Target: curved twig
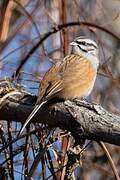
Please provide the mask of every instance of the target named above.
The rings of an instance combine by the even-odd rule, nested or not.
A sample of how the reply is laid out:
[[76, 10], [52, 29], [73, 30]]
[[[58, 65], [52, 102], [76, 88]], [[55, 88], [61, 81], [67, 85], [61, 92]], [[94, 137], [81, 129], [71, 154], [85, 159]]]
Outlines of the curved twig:
[[104, 143], [100, 141], [101, 142], [99, 142], [106, 155], [108, 159], [113, 172], [116, 180], [120, 180], [120, 178], [115, 165], [113, 160], [112, 159], [112, 158]]

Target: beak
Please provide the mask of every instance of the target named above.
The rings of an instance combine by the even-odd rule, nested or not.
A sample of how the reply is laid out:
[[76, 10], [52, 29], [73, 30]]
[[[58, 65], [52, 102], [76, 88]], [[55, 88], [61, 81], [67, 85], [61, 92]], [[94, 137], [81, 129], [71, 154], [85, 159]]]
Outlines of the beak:
[[69, 44], [71, 45], [76, 45], [76, 41], [75, 43], [74, 41]]

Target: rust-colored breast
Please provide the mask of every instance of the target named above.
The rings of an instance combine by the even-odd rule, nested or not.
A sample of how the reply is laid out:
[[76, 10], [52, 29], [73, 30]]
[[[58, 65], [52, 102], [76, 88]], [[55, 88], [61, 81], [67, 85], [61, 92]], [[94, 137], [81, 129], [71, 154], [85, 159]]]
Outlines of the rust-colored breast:
[[63, 96], [69, 98], [74, 98], [78, 97], [80, 98], [89, 95], [93, 87], [96, 77], [96, 71], [94, 67], [92, 65], [90, 61], [86, 59], [82, 56], [76, 55], [74, 55], [72, 59], [68, 64], [68, 65], [64, 74], [63, 82], [64, 88], [63, 92]]

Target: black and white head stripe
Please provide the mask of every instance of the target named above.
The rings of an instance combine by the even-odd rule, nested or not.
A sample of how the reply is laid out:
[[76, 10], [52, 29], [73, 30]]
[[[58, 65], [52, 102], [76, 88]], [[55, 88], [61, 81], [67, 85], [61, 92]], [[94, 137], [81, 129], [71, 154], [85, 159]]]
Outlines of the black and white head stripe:
[[96, 43], [94, 43], [96, 42], [88, 38], [82, 37], [77, 37], [79, 38], [75, 39], [75, 42], [79, 45], [87, 46], [91, 47], [89, 46], [93, 47], [92, 46], [97, 49], [98, 49], [98, 47]]
[[75, 51], [79, 51], [80, 50], [81, 51], [85, 53], [97, 54], [95, 53], [98, 51], [98, 47], [95, 41], [92, 40], [88, 38], [84, 37], [79, 37], [76, 39], [71, 43], [70, 44], [79, 48], [79, 50], [76, 48]]

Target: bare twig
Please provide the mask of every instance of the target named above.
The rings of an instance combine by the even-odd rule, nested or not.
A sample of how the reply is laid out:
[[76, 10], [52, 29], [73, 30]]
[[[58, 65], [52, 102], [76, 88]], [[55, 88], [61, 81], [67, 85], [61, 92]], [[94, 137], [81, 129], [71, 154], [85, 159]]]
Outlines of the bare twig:
[[104, 143], [103, 142], [99, 142], [105, 153], [108, 159], [114, 174], [116, 180], [120, 180], [120, 178], [114, 163], [114, 161], [113, 161], [111, 156]]

